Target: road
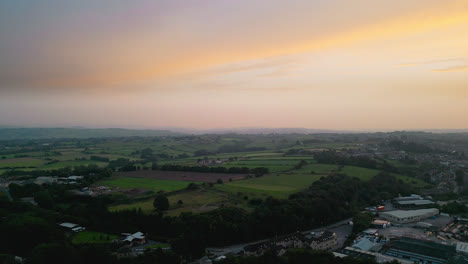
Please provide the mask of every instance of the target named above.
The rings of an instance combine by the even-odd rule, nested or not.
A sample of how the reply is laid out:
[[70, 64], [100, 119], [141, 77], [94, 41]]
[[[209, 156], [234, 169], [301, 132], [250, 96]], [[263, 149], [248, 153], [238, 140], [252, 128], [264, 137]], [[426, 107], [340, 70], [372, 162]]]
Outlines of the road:
[[[329, 230], [336, 233], [338, 238], [338, 248], [342, 247], [343, 244], [347, 237], [351, 232], [352, 227], [347, 224], [353, 219], [349, 218], [344, 220], [343, 220], [330, 225], [318, 228], [305, 231], [301, 232], [304, 234], [308, 234], [312, 232], [319, 232]], [[246, 246], [263, 242], [270, 240], [268, 239], [251, 242], [240, 244], [233, 245], [225, 247], [217, 248], [207, 248], [206, 250], [211, 253], [218, 256], [222, 255], [231, 254], [237, 254], [241, 252], [244, 248]]]

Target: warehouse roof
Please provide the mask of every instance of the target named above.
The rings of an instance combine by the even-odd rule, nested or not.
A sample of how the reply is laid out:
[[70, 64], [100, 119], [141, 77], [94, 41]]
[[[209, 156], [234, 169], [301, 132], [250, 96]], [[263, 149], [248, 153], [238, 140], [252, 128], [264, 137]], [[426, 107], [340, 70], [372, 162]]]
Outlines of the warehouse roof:
[[389, 211], [381, 214], [391, 215], [397, 218], [403, 218], [414, 217], [430, 213], [437, 213], [440, 211], [439, 210], [435, 208], [431, 208], [429, 209], [410, 210], [406, 211], [402, 210]]
[[404, 201], [399, 201], [398, 204], [403, 205], [425, 205], [434, 204], [434, 202], [429, 200], [408, 200]]
[[65, 223], [58, 224], [63, 227], [70, 228], [70, 229], [75, 227], [78, 226], [77, 224], [65, 222]]

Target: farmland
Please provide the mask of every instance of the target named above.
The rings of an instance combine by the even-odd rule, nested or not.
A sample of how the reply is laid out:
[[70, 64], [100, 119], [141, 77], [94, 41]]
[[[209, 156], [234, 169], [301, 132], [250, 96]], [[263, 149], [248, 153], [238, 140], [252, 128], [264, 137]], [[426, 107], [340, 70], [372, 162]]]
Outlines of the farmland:
[[178, 171], [157, 171], [149, 170], [147, 171], [143, 171], [121, 172], [115, 174], [119, 177], [129, 177], [150, 179], [167, 180], [181, 181], [200, 182], [215, 182], [219, 179], [225, 181], [242, 179], [246, 177], [246, 175], [242, 174], [211, 173], [188, 172]]
[[143, 178], [121, 177], [117, 177], [99, 182], [99, 184], [108, 186], [120, 189], [143, 189], [152, 191], [156, 192], [161, 191], [173, 191], [183, 189], [187, 187], [190, 182], [185, 181], [171, 180], [167, 180], [151, 179]]
[[321, 177], [319, 175], [303, 174], [271, 174], [261, 177], [228, 183], [221, 185], [217, 185], [216, 188], [223, 191], [234, 193], [241, 193], [247, 195], [251, 195], [263, 197], [272, 196], [281, 198], [285, 198], [290, 194], [294, 193], [306, 188]]
[[[322, 177], [338, 173], [344, 174], [367, 181], [383, 171], [379, 169], [355, 166], [319, 163], [311, 153], [329, 150], [340, 152], [356, 149], [357, 145], [353, 141], [339, 142], [334, 135], [234, 135], [211, 135], [191, 136], [122, 138], [68, 139], [40, 139], [33, 143], [27, 142], [20, 146], [12, 145], [0, 154], [0, 172], [7, 172], [13, 170], [22, 170], [26, 173], [36, 170], [45, 171], [74, 168], [91, 165], [113, 170], [112, 176], [96, 182], [94, 186], [107, 186], [112, 189], [111, 194], [116, 200], [108, 206], [110, 211], [117, 211], [141, 208], [142, 212], [151, 213], [155, 212], [152, 203], [156, 194], [163, 192], [169, 199], [170, 207], [166, 214], [177, 215], [183, 212], [204, 212], [224, 206], [237, 206], [249, 210], [248, 200], [256, 198], [265, 199], [270, 196], [283, 198], [307, 188]], [[219, 167], [229, 168], [246, 168], [250, 170], [261, 167], [268, 169], [268, 173], [259, 177], [251, 173], [203, 173], [191, 171], [171, 171], [154, 169], [153, 166], [174, 165], [193, 167], [199, 166], [199, 160], [221, 160]], [[422, 180], [395, 173], [391, 173], [403, 182], [416, 188], [431, 187]], [[399, 161], [389, 160], [388, 163], [398, 167], [418, 169], [416, 165], [409, 166]], [[121, 171], [120, 167], [131, 164], [129, 171]], [[190, 183], [196, 184], [198, 188], [186, 190]]]
[[[168, 199], [170, 204], [170, 208], [167, 212], [168, 215], [174, 216], [178, 215], [182, 212], [192, 212], [197, 213], [212, 210], [217, 208], [222, 204], [231, 204], [232, 200], [224, 193], [213, 190], [208, 190], [204, 188], [203, 189], [193, 190], [189, 190], [168, 195]], [[109, 207], [109, 211], [136, 210], [140, 209], [146, 213], [151, 213], [155, 211], [153, 204], [153, 199], [147, 199], [147, 200], [131, 203], [121, 204]]]

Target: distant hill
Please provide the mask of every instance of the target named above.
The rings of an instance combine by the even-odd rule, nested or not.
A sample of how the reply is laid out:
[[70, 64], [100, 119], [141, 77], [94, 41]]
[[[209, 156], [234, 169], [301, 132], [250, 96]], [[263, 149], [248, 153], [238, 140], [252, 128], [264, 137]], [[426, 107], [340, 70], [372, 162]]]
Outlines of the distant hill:
[[139, 136], [143, 137], [148, 136], [171, 136], [184, 135], [181, 133], [164, 130], [138, 130], [114, 128], [95, 129], [85, 128], [0, 128], [0, 140], [30, 139], [74, 138], [92, 138], [115, 137], [124, 137]]
[[171, 128], [170, 131], [176, 131], [189, 134], [195, 134], [199, 135], [202, 134], [228, 134], [232, 133], [241, 134], [310, 134], [333, 133], [361, 133], [358, 131], [342, 130], [320, 129], [296, 128], [272, 128], [252, 127], [247, 128], [238, 128], [216, 129], [211, 129], [201, 130], [178, 128]]

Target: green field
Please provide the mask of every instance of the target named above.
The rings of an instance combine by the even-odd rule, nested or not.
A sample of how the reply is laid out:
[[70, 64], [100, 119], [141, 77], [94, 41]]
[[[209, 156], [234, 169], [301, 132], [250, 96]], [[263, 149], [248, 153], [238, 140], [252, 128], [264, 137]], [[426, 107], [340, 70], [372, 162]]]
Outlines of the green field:
[[155, 179], [139, 178], [125, 177], [119, 178], [113, 178], [106, 180], [100, 182], [99, 184], [123, 189], [132, 189], [137, 188], [149, 190], [157, 192], [160, 191], [173, 191], [183, 189], [187, 187], [191, 183], [186, 181], [163, 180]]
[[153, 199], [148, 199], [148, 200], [140, 202], [131, 203], [127, 204], [123, 204], [112, 206], [111, 206], [108, 208], [111, 212], [127, 210], [133, 210], [133, 209], [137, 210], [140, 208], [143, 212], [148, 213], [150, 213], [154, 211], [155, 209], [153, 206]]
[[[293, 193], [303, 190], [322, 177], [334, 173], [341, 173], [352, 177], [356, 177], [363, 181], [367, 181], [382, 172], [380, 170], [349, 166], [345, 166], [338, 172], [339, 165], [329, 164], [319, 164], [313, 163], [305, 166], [297, 170], [291, 170], [281, 173], [273, 173], [257, 178], [253, 178], [222, 184], [224, 185], [216, 185], [216, 189], [231, 193], [239, 193], [265, 197], [269, 195], [280, 198], [284, 198]], [[397, 174], [391, 174], [404, 182], [418, 188], [423, 188], [429, 185], [421, 180]], [[310, 174], [313, 170], [314, 174]]]
[[234, 193], [239, 193], [266, 196], [272, 196], [280, 198], [285, 198], [291, 194], [306, 188], [321, 177], [320, 175], [304, 174], [270, 174], [260, 177], [232, 182], [221, 185], [216, 185], [216, 188], [223, 191]]
[[75, 244], [83, 244], [102, 243], [108, 243], [117, 238], [117, 236], [93, 231], [83, 231], [78, 233], [77, 233], [73, 236], [72, 243]]
[[[226, 194], [208, 189], [204, 189], [200, 190], [197, 190], [179, 193], [168, 197], [170, 205], [170, 209], [167, 211], [168, 215], [178, 215], [182, 212], [199, 212], [208, 211], [218, 207], [223, 203], [226, 205], [233, 202]], [[178, 204], [179, 199], [184, 203]]]
[[360, 167], [348, 166], [344, 166], [339, 173], [345, 174], [349, 176], [359, 178], [360, 180], [367, 181], [371, 179], [373, 177], [377, 175], [382, 172], [380, 170], [364, 168]]
[[11, 159], [6, 159], [0, 160], [0, 168], [19, 168], [36, 167], [40, 167], [43, 163], [44, 165], [45, 161], [37, 159], [27, 158], [15, 158]]
[[[182, 212], [200, 212], [210, 210], [218, 206], [222, 203], [227, 204], [231, 202], [229, 198], [225, 194], [211, 190], [192, 190], [190, 191], [186, 191], [168, 196], [170, 207], [166, 214], [173, 216], [178, 215]], [[153, 199], [149, 199], [144, 201], [126, 204], [122, 204], [109, 207], [109, 211], [114, 211], [131, 210], [141, 208], [142, 211], [146, 213], [151, 213], [155, 211], [153, 204]], [[178, 204], [179, 199], [183, 204]]]

